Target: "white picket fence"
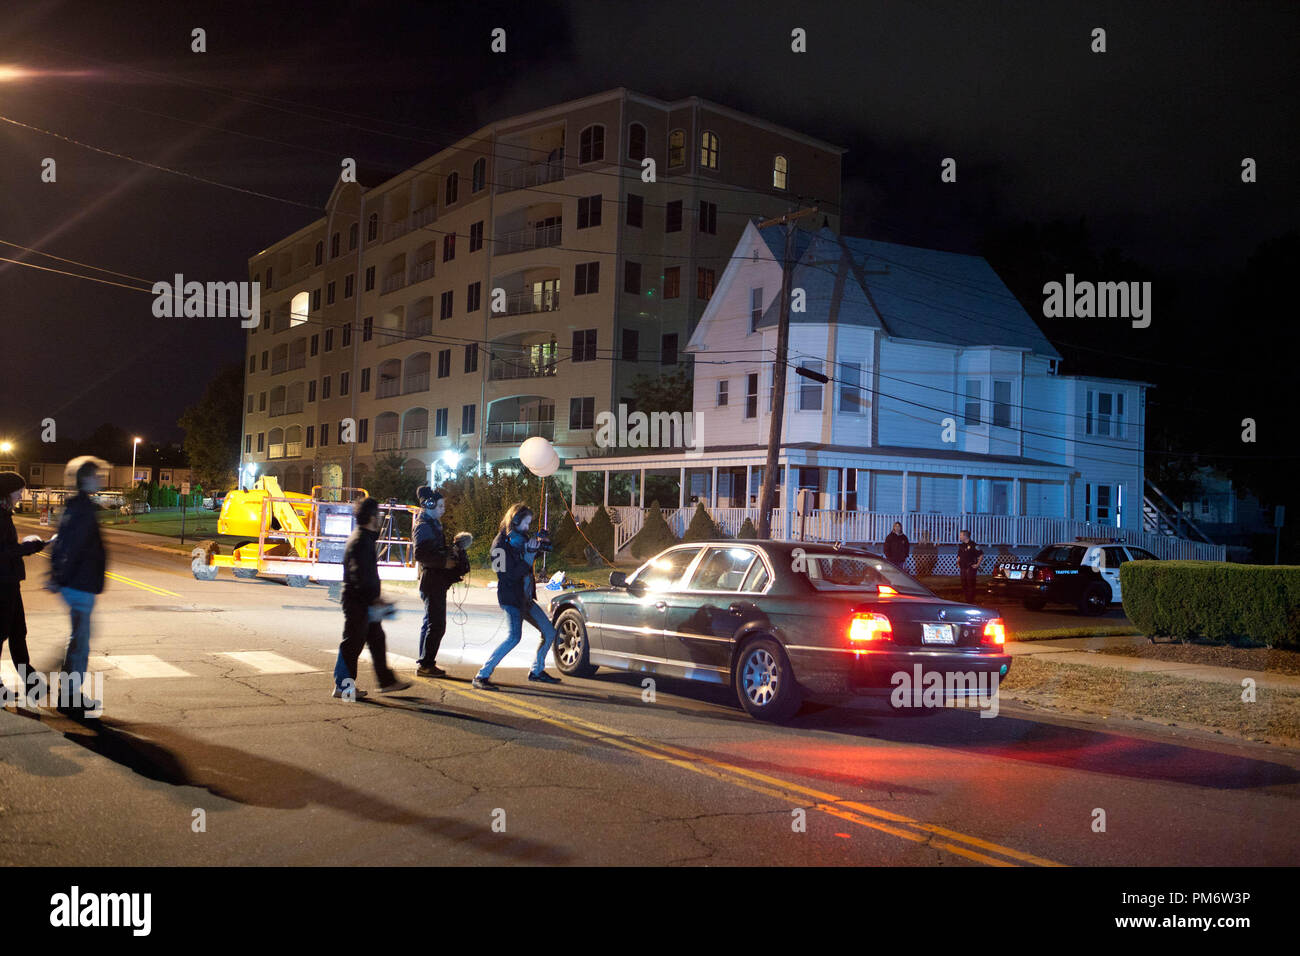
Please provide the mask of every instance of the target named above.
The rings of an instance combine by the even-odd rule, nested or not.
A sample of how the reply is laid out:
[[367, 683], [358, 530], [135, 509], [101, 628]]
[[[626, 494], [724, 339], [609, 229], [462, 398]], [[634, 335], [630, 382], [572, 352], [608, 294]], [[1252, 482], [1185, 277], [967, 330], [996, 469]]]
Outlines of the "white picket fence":
[[[1000, 551], [1023, 559], [1047, 544], [1082, 538], [1112, 538], [1147, 549], [1161, 559], [1226, 560], [1226, 547], [1156, 534], [1069, 519], [1031, 516], [929, 514], [818, 510], [804, 517], [781, 509], [772, 511], [772, 537], [865, 545], [878, 549], [896, 521], [901, 523], [913, 547], [927, 538], [941, 549], [936, 573], [956, 573], [954, 553], [959, 531], [968, 530], [985, 553], [985, 566], [990, 570]], [[645, 509], [633, 506], [609, 506], [609, 514], [615, 526], [615, 554], [620, 552], [644, 525]], [[709, 508], [705, 508], [726, 535], [734, 537], [747, 517], [758, 526], [759, 508]], [[683, 536], [696, 506], [678, 509], [661, 509], [666, 522], [676, 536]], [[598, 505], [582, 505], [572, 508], [578, 520], [590, 520]]]

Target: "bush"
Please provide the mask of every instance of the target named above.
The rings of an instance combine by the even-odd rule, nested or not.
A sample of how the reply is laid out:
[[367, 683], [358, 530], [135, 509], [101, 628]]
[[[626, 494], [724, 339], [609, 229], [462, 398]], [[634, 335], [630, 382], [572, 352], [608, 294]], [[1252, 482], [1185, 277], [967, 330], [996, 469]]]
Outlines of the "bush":
[[588, 545], [583, 536], [586, 532], [585, 526], [581, 533], [571, 513], [566, 511], [552, 538], [555, 555], [574, 562], [582, 562], [586, 560], [586, 550]]
[[668, 525], [656, 499], [647, 511], [643, 528], [631, 539], [630, 546], [635, 556], [642, 559], [650, 557], [679, 541]]
[[701, 501], [697, 507], [687, 528], [682, 540], [688, 542], [694, 542], [720, 538], [725, 536], [709, 514]]
[[1146, 635], [1205, 639], [1300, 648], [1300, 566], [1264, 566], [1191, 561], [1138, 561], [1121, 564], [1120, 571], [1124, 610], [1131, 621]]
[[[606, 509], [602, 506], [597, 506], [592, 518], [583, 524], [582, 529], [586, 536], [594, 547], [607, 559], [611, 559], [614, 551], [614, 526]], [[583, 548], [587, 547], [584, 541]]]
[[736, 537], [742, 540], [758, 540], [758, 534], [757, 529], [750, 518], [746, 517], [744, 521], [738, 530]]

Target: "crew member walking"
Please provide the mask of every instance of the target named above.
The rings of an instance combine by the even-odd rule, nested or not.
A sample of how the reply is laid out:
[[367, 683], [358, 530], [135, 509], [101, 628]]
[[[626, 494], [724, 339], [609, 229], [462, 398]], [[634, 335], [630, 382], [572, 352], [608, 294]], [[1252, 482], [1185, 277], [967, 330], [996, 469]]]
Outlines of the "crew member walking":
[[51, 580], [68, 606], [71, 617], [71, 631], [61, 669], [60, 711], [82, 713], [99, 711], [102, 703], [82, 695], [83, 680], [88, 667], [91, 614], [98, 594], [103, 592], [106, 567], [106, 555], [97, 518], [97, 506], [89, 496], [102, 488], [100, 471], [109, 469], [108, 463], [90, 456], [81, 456], [68, 463], [64, 480], [77, 488], [77, 494], [65, 501], [64, 511], [51, 551]]
[[13, 509], [21, 499], [25, 482], [18, 473], [10, 471], [0, 472], [0, 651], [8, 638], [11, 660], [24, 686], [14, 693], [0, 683], [0, 697], [6, 705], [26, 696], [30, 658], [26, 641], [27, 631], [20, 584], [25, 578], [24, 558], [43, 549], [46, 543], [36, 536], [29, 536], [22, 541], [18, 539], [12, 516]]
[[424, 615], [420, 630], [417, 675], [421, 677], [439, 678], [447, 675], [436, 663], [437, 654], [446, 630], [446, 597], [448, 589], [469, 571], [469, 561], [463, 549], [448, 546], [441, 521], [446, 505], [444, 496], [426, 485], [416, 490], [421, 510], [417, 517], [413, 537], [418, 571], [419, 589], [424, 605]]

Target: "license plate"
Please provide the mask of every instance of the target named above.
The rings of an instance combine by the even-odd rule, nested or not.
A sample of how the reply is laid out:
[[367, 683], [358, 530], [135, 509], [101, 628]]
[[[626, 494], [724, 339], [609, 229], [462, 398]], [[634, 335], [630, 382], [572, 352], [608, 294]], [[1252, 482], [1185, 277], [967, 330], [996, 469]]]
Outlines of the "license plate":
[[946, 624], [923, 624], [923, 644], [944, 644], [951, 645], [955, 644], [954, 634], [952, 625]]
[[1024, 571], [1020, 569], [1012, 569], [1008, 571], [1008, 579], [1017, 580], [1023, 579]]

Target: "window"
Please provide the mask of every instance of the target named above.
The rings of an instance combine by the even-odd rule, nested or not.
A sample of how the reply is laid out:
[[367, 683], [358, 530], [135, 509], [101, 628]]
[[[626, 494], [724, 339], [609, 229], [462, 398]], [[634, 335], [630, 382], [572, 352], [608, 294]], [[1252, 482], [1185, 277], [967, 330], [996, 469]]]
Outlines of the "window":
[[315, 244], [314, 265], [319, 266], [323, 264], [324, 245], [323, 241], [319, 241]]
[[352, 333], [352, 325], [350, 322], [342, 326], [341, 347], [346, 348], [351, 345]]
[[641, 291], [641, 264], [636, 262], [628, 261], [625, 264], [625, 274], [624, 293], [639, 294]]
[[321, 383], [321, 400], [328, 400], [331, 396], [331, 377], [327, 375], [322, 378]]
[[361, 369], [360, 386], [359, 392], [364, 393], [369, 392], [371, 380], [371, 369], [368, 367]]
[[1124, 394], [1120, 392], [1101, 392], [1089, 390], [1087, 397], [1086, 434], [1118, 438], [1124, 438]]
[[629, 126], [628, 145], [628, 160], [639, 162], [646, 158], [646, 127], [639, 123], [633, 123]]
[[467, 290], [466, 308], [467, 312], [473, 312], [478, 311], [481, 305], [481, 282], [475, 282], [468, 285]]
[[632, 227], [641, 228], [643, 224], [643, 196], [632, 194], [628, 194], [626, 212], [626, 225]]
[[344, 299], [350, 298], [354, 295], [355, 281], [355, 274], [349, 274], [345, 276]]
[[579, 164], [583, 164], [603, 160], [604, 156], [604, 126], [596, 124], [583, 129], [580, 135]]
[[476, 406], [471, 404], [462, 407], [462, 411], [461, 434], [469, 434], [474, 432], [475, 428], [475, 416]]
[[1106, 484], [1086, 484], [1085, 489], [1085, 521], [1099, 523], [1110, 523], [1115, 517], [1113, 509], [1113, 486]]
[[447, 262], [455, 258], [455, 242], [456, 236], [454, 232], [443, 237], [442, 261]]
[[449, 377], [451, 365], [451, 349], [445, 349], [438, 352], [437, 363], [437, 378], [444, 378]]
[[578, 198], [578, 207], [577, 228], [582, 229], [601, 226], [602, 195], [598, 194], [591, 196]]
[[257, 451], [260, 453], [264, 451], [265, 445], [265, 433], [257, 433]]
[[639, 331], [632, 329], [624, 329], [622, 332], [622, 360], [629, 362], [637, 362], [639, 359]]
[[245, 435], [245, 453], [251, 453], [252, 449], [252, 434], [250, 433]]
[[[815, 410], [822, 411], [823, 384], [800, 376], [800, 410], [810, 411]], [[808, 370], [819, 373], [823, 371], [823, 361], [804, 358], [799, 364]]]
[[482, 249], [483, 245], [484, 225], [483, 221], [479, 221], [470, 225], [469, 236], [469, 252], [473, 253]]
[[862, 377], [862, 364], [857, 362], [840, 362], [838, 376], [840, 380], [839, 392], [840, 396], [840, 412], [848, 414], [862, 414], [865, 410], [865, 402], [863, 393], [861, 389]]
[[459, 177], [458, 172], [452, 172], [446, 177], [445, 194], [445, 205], [449, 206], [457, 202], [458, 197]]
[[249, 373], [256, 373], [256, 362], [257, 358], [255, 354], [249, 356]]
[[473, 343], [465, 346], [464, 359], [464, 373], [472, 373], [478, 371], [478, 343]]
[[266, 371], [268, 367], [268, 358], [269, 354], [268, 351], [264, 350], [261, 355], [261, 370]]
[[271, 314], [269, 310], [264, 311], [262, 328], [268, 331], [271, 327]]
[[773, 166], [773, 187], [777, 189], [784, 190], [788, 188], [788, 159], [784, 156], [779, 154], [774, 157]]
[[746, 394], [745, 419], [753, 419], [757, 417], [758, 407], [758, 399], [759, 377], [758, 373], [748, 373], [746, 377]]
[[670, 202], [666, 205], [665, 232], [676, 232], [681, 231], [682, 227], [683, 204], [680, 200]]
[[330, 328], [325, 330], [324, 335], [324, 351], [329, 352], [333, 350], [333, 341], [334, 329]]
[[981, 382], [977, 379], [967, 379], [965, 388], [966, 396], [964, 414], [964, 425], [969, 426], [977, 426], [981, 424]]
[[675, 299], [680, 297], [680, 266], [674, 266], [665, 268], [663, 276], [663, 294], [665, 299]]
[[575, 295], [592, 294], [598, 292], [599, 282], [599, 261], [579, 264], [575, 268]]
[[331, 236], [330, 245], [330, 254], [331, 258], [337, 258], [340, 254], [340, 243], [341, 233], [336, 232]]
[[322, 305], [322, 290], [318, 288], [312, 291], [311, 300], [311, 311], [319, 311]]
[[435, 415], [435, 437], [444, 437], [447, 435], [448, 423], [448, 408], [441, 408], [436, 410]]
[[699, 205], [699, 232], [716, 235], [717, 231], [717, 205], [711, 202], [701, 201]]
[[267, 392], [264, 391], [259, 394], [259, 412], [265, 412], [267, 408]]
[[[273, 267], [268, 267], [267, 274], [266, 286], [268, 290], [273, 289]], [[337, 233], [335, 236], [335, 242], [337, 245]]]
[[685, 131], [681, 129], [675, 129], [669, 135], [669, 167], [679, 167], [685, 165], [686, 159], [685, 142]]
[[996, 427], [1010, 428], [1012, 421], [1011, 411], [1012, 385], [1011, 381], [1002, 381], [994, 380], [993, 385], [993, 395], [992, 424]]
[[746, 549], [731, 547], [716, 547], [708, 549], [704, 557], [697, 565], [696, 570], [687, 585], [687, 590], [710, 592], [735, 592], [740, 590], [752, 563], [757, 559], [755, 553]]
[[575, 430], [590, 429], [594, 427], [594, 397], [570, 398], [569, 430]]
[[674, 365], [678, 363], [678, 336], [675, 332], [668, 334], [664, 334], [661, 339], [661, 365]]
[[319, 334], [313, 334], [310, 338], [310, 346], [309, 350], [311, 358], [317, 356], [319, 351]]
[[718, 149], [719, 141], [716, 134], [706, 130], [701, 135], [700, 162], [701, 168], [718, 170]]
[[363, 342], [371, 341], [373, 334], [373, 316], [368, 316], [363, 319]]
[[592, 361], [596, 360], [597, 340], [597, 329], [592, 329], [574, 331], [572, 339], [572, 362]]
[[707, 301], [711, 296], [714, 290], [716, 282], [716, 273], [714, 269], [697, 268], [697, 299]]
[[309, 425], [306, 427], [305, 444], [306, 448], [313, 448], [315, 445], [315, 425]]
[[751, 288], [751, 316], [750, 331], [752, 332], [756, 330], [762, 318], [763, 310], [763, 288]]
[[368, 218], [367, 241], [372, 242], [377, 239], [378, 231], [378, 213], [371, 213]]
[[371, 266], [366, 269], [365, 273], [364, 290], [369, 291], [373, 290], [375, 286], [376, 266]]
[[483, 190], [486, 184], [486, 158], [479, 158], [474, 163], [472, 169], [472, 193], [477, 193]]
[[359, 235], [359, 223], [353, 223], [349, 229], [349, 251], [353, 251], [357, 248]]
[[339, 392], [340, 398], [349, 394], [350, 380], [350, 372], [344, 371], [340, 373], [339, 380]]
[[718, 381], [717, 388], [716, 405], [719, 407], [727, 407], [729, 403], [729, 382], [726, 378]]
[[680, 579], [699, 553], [701, 547], [683, 547], [669, 552], [662, 557], [646, 563], [635, 572], [633, 578], [645, 584], [649, 590], [663, 590], [671, 587]]
[[310, 403], [316, 401], [317, 393], [317, 383], [315, 379], [313, 379], [308, 382], [308, 390], [307, 401]]
[[440, 320], [445, 320], [452, 317], [454, 309], [454, 294], [452, 290], [447, 290], [442, 293], [440, 299]]
[[255, 399], [254, 395], [250, 393], [247, 397], [246, 408], [246, 414], [251, 414], [254, 410], [254, 405]]
[[322, 423], [320, 426], [320, 446], [325, 448], [329, 443], [329, 423]]
[[358, 424], [358, 443], [365, 444], [368, 440], [368, 418], [362, 418]]

